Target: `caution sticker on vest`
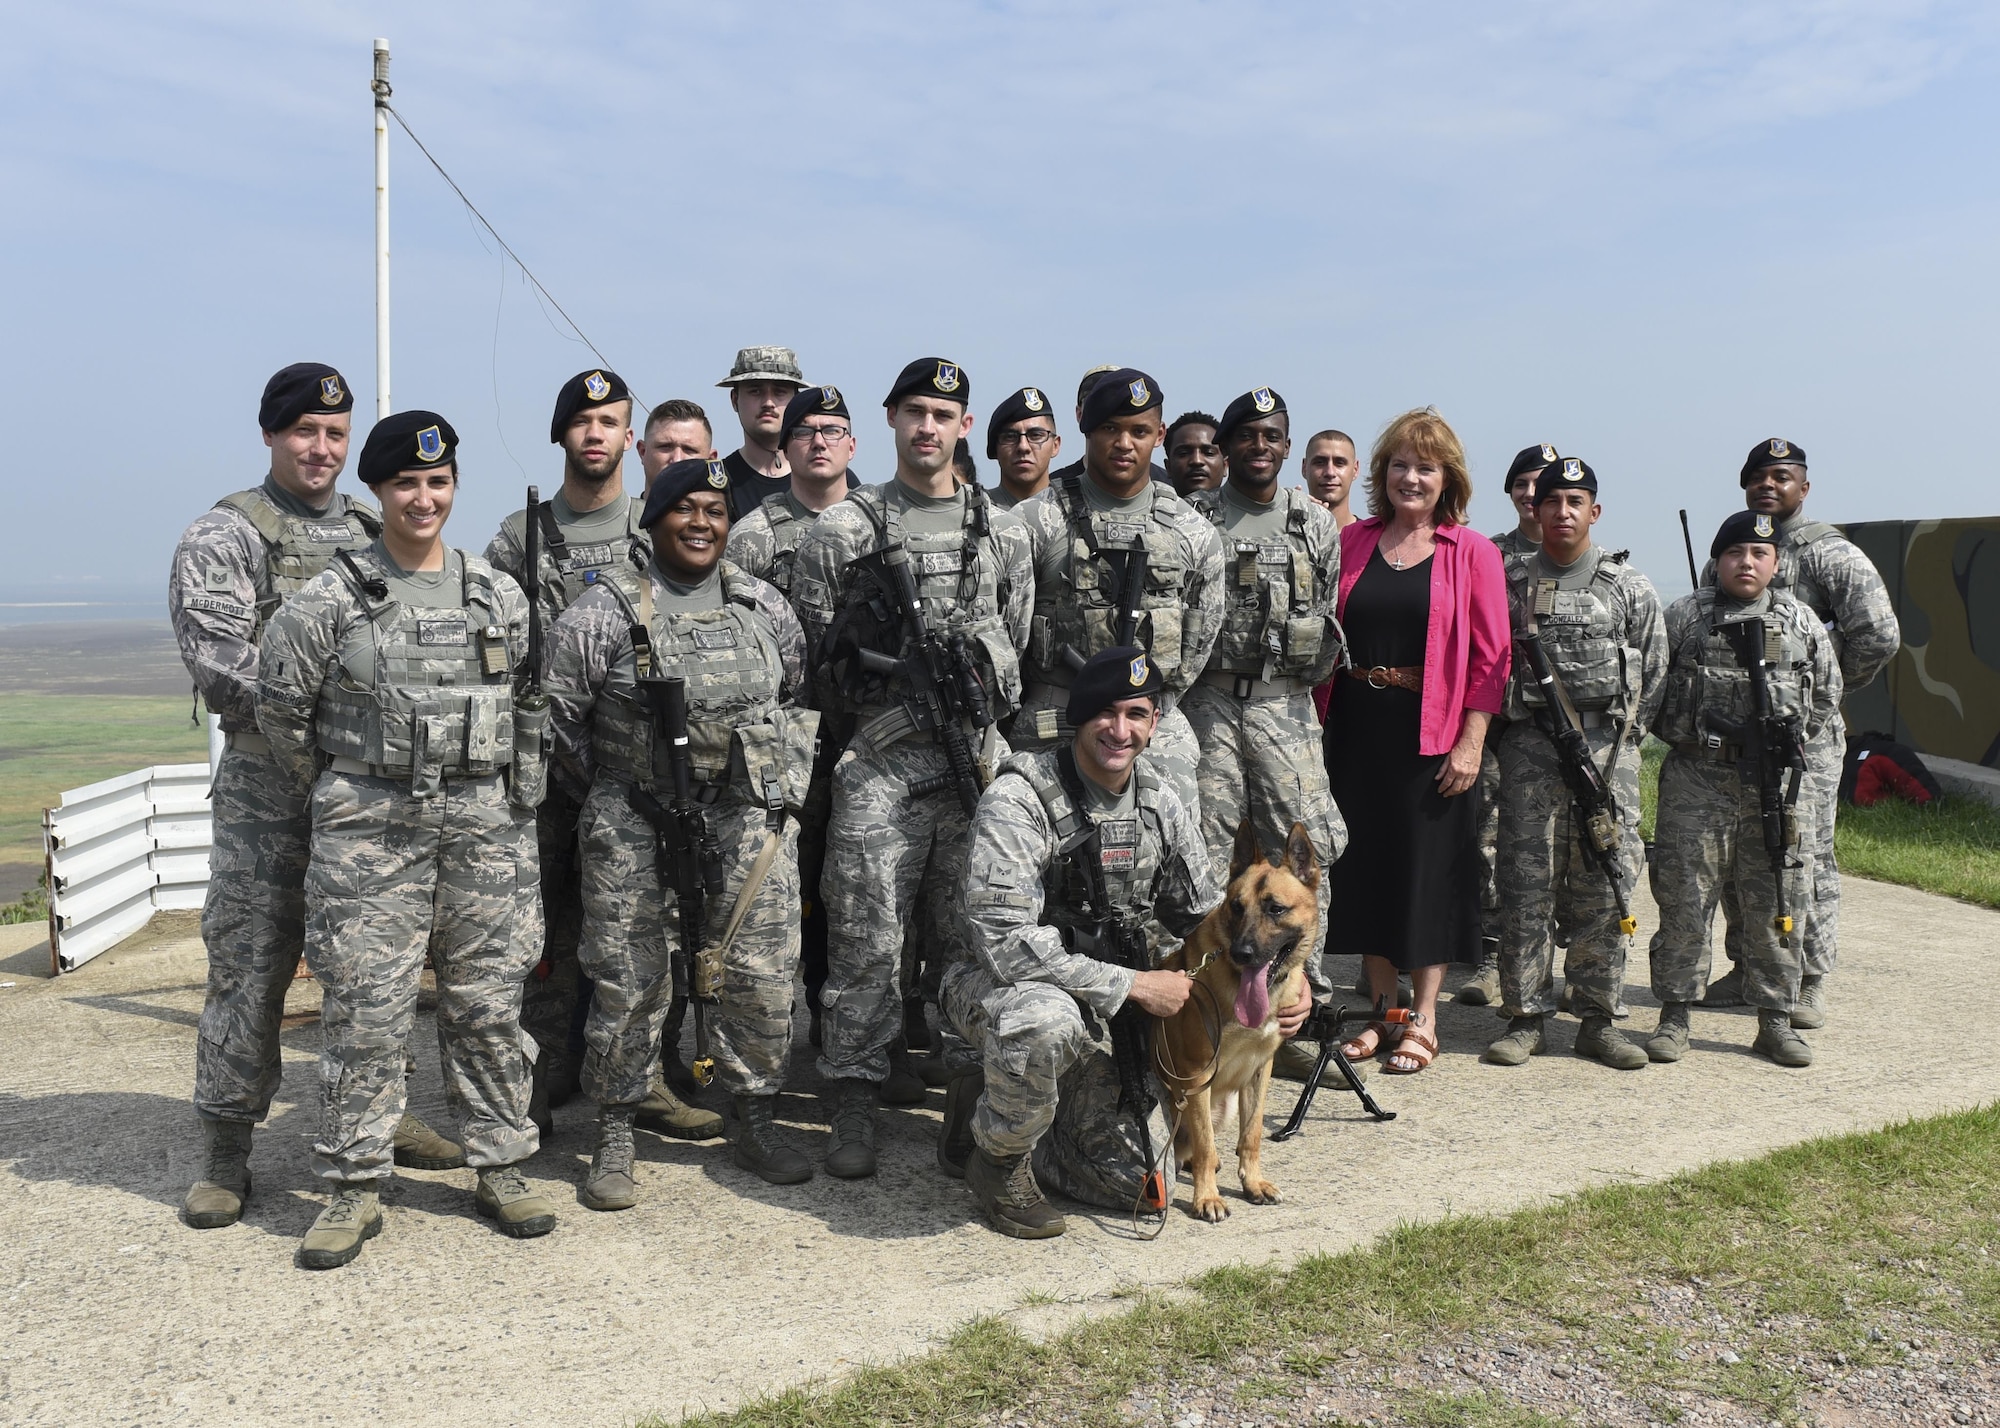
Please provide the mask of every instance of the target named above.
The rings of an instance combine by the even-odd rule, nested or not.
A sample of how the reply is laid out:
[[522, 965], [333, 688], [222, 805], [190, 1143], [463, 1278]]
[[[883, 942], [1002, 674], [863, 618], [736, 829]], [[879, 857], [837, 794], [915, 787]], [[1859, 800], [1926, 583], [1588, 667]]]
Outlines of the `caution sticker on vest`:
[[1139, 839], [1139, 824], [1137, 819], [1107, 819], [1098, 824], [1100, 866], [1107, 872], [1129, 872], [1135, 865]]
[[707, 650], [733, 649], [737, 647], [736, 631], [733, 627], [711, 628], [697, 628], [691, 633], [696, 649]]
[[468, 622], [463, 612], [449, 616], [425, 618], [420, 616], [418, 623], [418, 646], [429, 647], [465, 646], [468, 642]]

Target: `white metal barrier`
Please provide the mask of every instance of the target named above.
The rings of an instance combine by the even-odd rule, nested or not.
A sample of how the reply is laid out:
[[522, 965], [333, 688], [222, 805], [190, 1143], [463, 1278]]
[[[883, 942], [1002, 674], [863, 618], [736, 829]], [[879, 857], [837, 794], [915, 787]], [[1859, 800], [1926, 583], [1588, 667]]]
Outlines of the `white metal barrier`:
[[44, 811], [44, 844], [48, 862], [51, 942], [59, 972], [71, 971], [141, 928], [156, 910], [200, 908], [207, 888], [212, 828], [209, 801], [211, 773], [208, 763], [155, 766], [60, 794], [58, 806]]

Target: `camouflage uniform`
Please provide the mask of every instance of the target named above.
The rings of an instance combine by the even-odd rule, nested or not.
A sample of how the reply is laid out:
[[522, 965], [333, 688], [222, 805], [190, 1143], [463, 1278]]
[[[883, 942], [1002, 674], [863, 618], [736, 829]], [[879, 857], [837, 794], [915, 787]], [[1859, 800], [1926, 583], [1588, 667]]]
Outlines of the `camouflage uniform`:
[[1187, 716], [1178, 706], [1208, 664], [1222, 624], [1224, 567], [1221, 540], [1207, 520], [1158, 476], [1130, 501], [1111, 499], [1077, 465], [1052, 474], [1050, 487], [1014, 510], [1029, 532], [1035, 585], [1033, 619], [1022, 663], [1025, 686], [1021, 710], [1010, 729], [1010, 745], [1026, 750], [1051, 748], [1074, 734], [1064, 719], [1072, 670], [1066, 651], [1085, 659], [1115, 644], [1115, 566], [1103, 552], [1143, 548], [1149, 561], [1134, 642], [1148, 652], [1165, 680], [1164, 712], [1148, 752], [1157, 773], [1171, 785], [1185, 808], [1198, 813], [1200, 749]]
[[557, 760], [590, 785], [581, 818], [583, 925], [580, 958], [595, 987], [586, 1033], [584, 1092], [603, 1105], [635, 1105], [646, 1096], [672, 991], [671, 964], [681, 951], [678, 899], [660, 875], [657, 832], [629, 799], [635, 783], [666, 803], [671, 785], [666, 751], [638, 691], [633, 629], [648, 631], [648, 674], [687, 680], [692, 777], [706, 830], [721, 850], [721, 889], [705, 899], [705, 948], [716, 947], [755, 860], [774, 832], [778, 851], [718, 969], [697, 966], [696, 992], [720, 994], [713, 1049], [719, 1081], [733, 1095], [775, 1095], [782, 1083], [790, 1047], [790, 1017], [799, 950], [797, 828], [784, 814], [803, 800], [818, 718], [788, 705], [803, 685], [804, 640], [796, 619], [775, 588], [723, 561], [718, 576], [677, 606], [657, 564], [635, 609], [609, 584], [587, 592], [558, 619], [550, 634], [545, 690], [551, 698]]
[[[1270, 506], [1255, 506], [1229, 485], [1196, 495], [1191, 502], [1214, 525], [1229, 560], [1220, 633], [1201, 681], [1188, 689], [1182, 707], [1200, 747], [1199, 818], [1218, 883], [1225, 881], [1238, 826], [1247, 817], [1264, 849], [1282, 848], [1294, 822], [1304, 823], [1322, 867], [1330, 867], [1347, 845], [1346, 829], [1331, 794], [1311, 689], [1331, 676], [1340, 661], [1343, 639], [1335, 616], [1341, 547], [1334, 518], [1297, 489], [1282, 488]], [[1332, 991], [1318, 953], [1324, 946], [1331, 878], [1320, 879], [1320, 943], [1305, 965], [1316, 996]]]
[[310, 581], [273, 619], [263, 641], [257, 717], [288, 783], [311, 794], [312, 846], [306, 881], [307, 954], [323, 989], [323, 1120], [311, 1154], [314, 1173], [340, 1183], [387, 1177], [393, 1129], [405, 1105], [402, 1050], [413, 1019], [427, 949], [435, 965], [439, 995], [437, 1022], [448, 1101], [462, 1124], [467, 1163], [477, 1169], [513, 1164], [534, 1153], [538, 1137], [527, 1113], [533, 1044], [520, 1029], [521, 984], [536, 960], [541, 931], [531, 807], [541, 794], [546, 714], [516, 710], [512, 680], [526, 653], [527, 604], [518, 586], [478, 558], [451, 549], [439, 574], [407, 576], [395, 569], [379, 542]]
[[[1499, 803], [1501, 784], [1499, 745], [1505, 732], [1504, 715], [1492, 721], [1482, 747], [1481, 768], [1476, 787], [1479, 809], [1477, 829], [1482, 868], [1481, 912], [1483, 955], [1490, 958], [1496, 955], [1503, 922], [1496, 875], [1496, 855], [1499, 825]], [[1540, 549], [1539, 543], [1528, 539], [1517, 526], [1491, 538], [1506, 563], [1518, 558], [1532, 558]]]
[[[583, 914], [578, 849], [578, 826], [588, 782], [579, 784], [558, 765], [538, 813], [536, 827], [545, 933], [541, 954], [524, 993], [522, 1023], [539, 1047], [538, 1074], [560, 1080], [557, 1070], [574, 1068], [572, 1030], [577, 1017], [581, 977], [577, 954]], [[543, 632], [592, 584], [609, 580], [635, 601], [651, 554], [649, 538], [637, 523], [644, 507], [640, 498], [628, 498], [622, 531], [613, 520], [607, 534], [602, 510], [577, 516], [559, 496], [541, 501], [540, 570], [534, 580], [524, 579], [526, 510], [508, 515], [484, 552], [486, 561], [521, 585], [539, 603]], [[572, 540], [568, 531], [589, 537]]]
[[[1774, 589], [1745, 604], [1705, 587], [1671, 605], [1665, 615], [1670, 665], [1654, 731], [1671, 746], [1661, 771], [1651, 883], [1662, 921], [1651, 945], [1652, 990], [1662, 1002], [1693, 1003], [1708, 981], [1710, 926], [1726, 880], [1734, 885], [1744, 910], [1736, 928], [1744, 954], [1743, 1000], [1751, 1006], [1789, 1014], [1795, 1008], [1804, 964], [1797, 933], [1783, 946], [1771, 920], [1777, 905], [1777, 884], [1762, 839], [1757, 789], [1739, 771], [1740, 748], [1708, 735], [1705, 714], [1740, 722], [1750, 715], [1749, 677], [1716, 624], [1759, 619], [1781, 639], [1781, 655], [1770, 672], [1774, 712], [1799, 717], [1808, 742], [1821, 731], [1838, 706], [1842, 683], [1831, 645], [1818, 621], [1789, 595]], [[1811, 878], [1809, 858], [1784, 874], [1787, 906], [1804, 910]], [[1802, 790], [1795, 812], [1798, 850], [1813, 849], [1812, 809]]]
[[828, 913], [830, 976], [821, 996], [825, 1015], [819, 1070], [827, 1077], [881, 1082], [888, 1073], [888, 1049], [901, 1030], [902, 1002], [897, 980], [905, 936], [929, 869], [937, 900], [926, 910], [924, 944], [940, 969], [963, 954], [957, 919], [945, 915], [960, 880], [970, 820], [949, 783], [925, 797], [909, 797], [910, 785], [947, 774], [945, 749], [909, 726], [901, 678], [862, 673], [857, 650], [901, 656], [879, 573], [865, 559], [898, 542], [905, 548], [923, 601], [927, 627], [943, 636], [964, 635], [996, 722], [986, 731], [966, 729], [974, 753], [988, 769], [1005, 749], [996, 727], [1020, 702], [1018, 651], [1027, 634], [1034, 588], [1026, 538], [1013, 515], [991, 512], [978, 488], [964, 488], [945, 500], [923, 497], [895, 479], [854, 492], [822, 514], [799, 549], [794, 600], [807, 637], [815, 704], [830, 715], [852, 717], [854, 733], [834, 772], [824, 895]]
[[[1787, 592], [1814, 616], [1830, 638], [1845, 693], [1864, 689], [1900, 648], [1900, 630], [1893, 603], [1878, 569], [1862, 551], [1830, 524], [1809, 520], [1801, 511], [1779, 523], [1779, 563], [1771, 588]], [[1811, 896], [1802, 903], [1804, 973], [1824, 976], [1835, 969], [1838, 953], [1840, 879], [1834, 851], [1838, 791], [1846, 754], [1846, 730], [1839, 703], [1806, 749], [1807, 769], [1799, 803], [1811, 806]], [[1740, 961], [1733, 937], [1728, 952]], [[1712, 583], [1713, 563], [1703, 582]], [[1745, 925], [1741, 919], [1732, 919], [1733, 929]]]
[[[1502, 915], [1500, 986], [1509, 1017], [1546, 1015], [1555, 1012], [1553, 932], [1558, 919], [1570, 936], [1564, 974], [1580, 1015], [1613, 1017], [1619, 1004], [1629, 944], [1609, 882], [1588, 857], [1554, 743], [1535, 718], [1546, 702], [1523, 660], [1517, 657], [1506, 691], [1500, 765], [1497, 878]], [[1590, 547], [1565, 570], [1540, 553], [1506, 559], [1512, 623], [1517, 634], [1536, 626], [1558, 680], [1570, 699], [1594, 759], [1614, 793], [1622, 836], [1618, 857], [1629, 892], [1644, 861], [1638, 834], [1640, 744], [1664, 693], [1667, 653], [1660, 601], [1650, 581], [1627, 563], [1627, 554]]]
[[1023, 504], [1025, 499], [1033, 499], [1033, 497], [1023, 498], [1016, 496], [1003, 485], [997, 483], [988, 493], [989, 500], [993, 507], [1000, 510], [1013, 510]]
[[[1131, 917], [1157, 920], [1176, 938], [1185, 938], [1223, 897], [1197, 822], [1143, 755], [1122, 799], [1092, 787], [1083, 788], [1085, 809], [1065, 790], [1054, 751], [1008, 757], [974, 817], [964, 890], [965, 918], [975, 959], [947, 970], [940, 1005], [959, 1033], [980, 1051], [986, 1081], [972, 1118], [973, 1140], [990, 1156], [1003, 1159], [1032, 1151], [1035, 1173], [1045, 1184], [1074, 1199], [1123, 1210], [1132, 1208], [1145, 1169], [1134, 1120], [1118, 1107], [1118, 1083], [1105, 1026], [1129, 996], [1135, 972], [1092, 957], [1096, 928], [1086, 920], [1083, 888], [1061, 847], [1094, 827], [1098, 836], [1083, 847], [1124, 854], [1104, 860], [1108, 894]], [[1150, 1137], [1156, 1156], [1167, 1147], [1165, 1126], [1156, 1116]]]
[[212, 788], [213, 842], [201, 925], [210, 971], [196, 1048], [195, 1107], [206, 1118], [255, 1124], [263, 1120], [282, 1076], [279, 1028], [284, 999], [305, 949], [305, 882], [311, 827], [305, 796], [280, 769], [256, 723], [259, 636], [282, 602], [325, 569], [339, 548], [361, 549], [381, 528], [374, 506], [336, 494], [325, 512], [314, 512], [269, 478], [262, 486], [228, 496], [186, 528], [169, 571], [169, 609], [182, 657], [209, 709], [218, 715], [227, 738]]

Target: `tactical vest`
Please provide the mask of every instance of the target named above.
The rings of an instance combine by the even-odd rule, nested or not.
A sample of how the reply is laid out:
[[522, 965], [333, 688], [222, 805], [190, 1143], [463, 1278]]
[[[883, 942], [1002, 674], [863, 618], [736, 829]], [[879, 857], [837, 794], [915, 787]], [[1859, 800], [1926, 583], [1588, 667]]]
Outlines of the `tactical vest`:
[[[1617, 597], [1617, 579], [1629, 552], [1602, 552], [1585, 586], [1564, 590], [1554, 578], [1537, 575], [1534, 556], [1509, 558], [1506, 572], [1515, 597], [1518, 620], [1533, 616], [1555, 673], [1577, 711], [1611, 712], [1622, 717], [1632, 709], [1638, 694], [1644, 656], [1626, 643], [1624, 603]], [[1503, 718], [1522, 721], [1547, 703], [1541, 688], [1518, 657], [1509, 679]]]
[[[539, 599], [551, 617], [570, 607], [593, 582], [612, 582], [631, 599], [636, 599], [645, 583], [644, 571], [652, 553], [649, 538], [638, 522], [643, 503], [628, 496], [626, 530], [622, 538], [571, 545], [554, 516], [552, 500], [542, 500], [536, 508], [540, 529], [540, 573], [523, 572], [521, 583], [532, 599]], [[526, 510], [518, 510], [508, 516], [502, 526], [515, 549], [525, 553]]]
[[1168, 847], [1160, 781], [1143, 758], [1134, 763], [1135, 807], [1130, 815], [1089, 813], [1079, 808], [1063, 785], [1052, 755], [1012, 754], [1000, 767], [1023, 778], [1036, 793], [1050, 822], [1057, 845], [1056, 859], [1044, 872], [1043, 924], [1060, 928], [1066, 945], [1088, 952], [1096, 925], [1086, 913], [1088, 902], [1085, 875], [1075, 859], [1095, 855], [1102, 866], [1107, 893], [1116, 909], [1137, 922], [1150, 917], [1155, 899], [1155, 887]]
[[[649, 576], [636, 609], [615, 584], [605, 583], [633, 626], [647, 630], [645, 657], [652, 677], [682, 677], [686, 682], [692, 779], [703, 785], [732, 785], [751, 802], [774, 808], [803, 803], [818, 715], [781, 707], [783, 656], [769, 619], [756, 604], [753, 579], [725, 561], [720, 573], [724, 604], [717, 610], [669, 613], [655, 606]], [[669, 778], [668, 751], [634, 685], [608, 682], [592, 709], [592, 756], [598, 767], [648, 788]], [[636, 641], [631, 655], [620, 657], [620, 667], [639, 673]]]
[[265, 561], [257, 583], [254, 623], [249, 643], [256, 644], [271, 616], [291, 596], [327, 568], [338, 551], [365, 549], [380, 533], [383, 525], [377, 511], [365, 502], [341, 494], [325, 515], [303, 517], [284, 512], [261, 487], [229, 494], [216, 502], [216, 509], [228, 508], [243, 516], [257, 532], [264, 545]]
[[1804, 521], [1783, 534], [1777, 567], [1769, 588], [1785, 592], [1813, 613], [1823, 625], [1834, 621], [1835, 613], [1825, 591], [1812, 581], [1800, 581], [1801, 556], [1804, 549], [1831, 535], [1838, 534], [1838, 528], [1826, 522]]
[[1330, 635], [1328, 615], [1311, 612], [1316, 593], [1316, 572], [1325, 556], [1325, 545], [1309, 520], [1310, 501], [1301, 491], [1284, 487], [1281, 492], [1286, 504], [1285, 538], [1282, 543], [1266, 544], [1234, 537], [1226, 530], [1220, 493], [1208, 493], [1195, 499], [1196, 508], [1213, 523], [1223, 543], [1226, 564], [1223, 623], [1208, 670], [1250, 675], [1266, 680], [1303, 677], [1314, 668]]
[[[900, 543], [906, 552], [928, 629], [945, 639], [963, 633], [997, 715], [1020, 705], [1020, 670], [1015, 649], [1000, 613], [1008, 598], [1002, 583], [1005, 566], [998, 538], [990, 526], [985, 494], [970, 486], [960, 531], [920, 535], [908, 531], [901, 510], [877, 488], [861, 488], [844, 497], [861, 509], [877, 535], [876, 553]], [[845, 605], [830, 628], [826, 644], [837, 648], [843, 640], [837, 626], [857, 645], [899, 659], [913, 654], [914, 645], [890, 635], [898, 625], [894, 597], [870, 563], [861, 566], [849, 584]], [[858, 661], [850, 661], [846, 692], [858, 709], [893, 705], [904, 697], [896, 679], [858, 673]]]
[[1187, 504], [1161, 481], [1150, 484], [1151, 508], [1142, 512], [1097, 512], [1088, 506], [1079, 472], [1067, 471], [1051, 482], [1046, 495], [1064, 516], [1070, 547], [1066, 575], [1053, 581], [1038, 581], [1026, 665], [1030, 680], [1066, 688], [1073, 677], [1065, 646], [1085, 659], [1115, 643], [1117, 581], [1106, 551], [1145, 549], [1148, 562], [1135, 638], [1170, 684], [1181, 667], [1184, 620], [1190, 618], [1188, 589], [1194, 578], [1193, 554], [1175, 521], [1187, 515]]
[[760, 507], [770, 525], [773, 547], [773, 554], [770, 568], [765, 577], [790, 603], [798, 548], [811, 526], [811, 520], [797, 516], [786, 494], [781, 492], [765, 499]]
[[[1750, 676], [1716, 622], [1718, 596], [1715, 587], [1703, 587], [1695, 592], [1700, 617], [1671, 654], [1665, 694], [1657, 726], [1660, 738], [1682, 749], [1699, 746], [1706, 731], [1705, 714], [1731, 725], [1744, 724], [1754, 716]], [[1810, 653], [1783, 612], [1796, 603], [1783, 596], [1771, 600], [1763, 614], [1743, 617], [1763, 625], [1773, 712], [1779, 717], [1808, 717], [1813, 693]]]
[[421, 794], [440, 776], [479, 776], [497, 772], [512, 763], [514, 748], [513, 655], [489, 564], [480, 558], [452, 549], [446, 557], [461, 562], [461, 599], [457, 607], [414, 607], [386, 597], [386, 587], [371, 579], [378, 569], [366, 551], [335, 567], [367, 616], [365, 625], [350, 635], [320, 692], [315, 721], [318, 748], [330, 755], [365, 762], [389, 776], [409, 775]]

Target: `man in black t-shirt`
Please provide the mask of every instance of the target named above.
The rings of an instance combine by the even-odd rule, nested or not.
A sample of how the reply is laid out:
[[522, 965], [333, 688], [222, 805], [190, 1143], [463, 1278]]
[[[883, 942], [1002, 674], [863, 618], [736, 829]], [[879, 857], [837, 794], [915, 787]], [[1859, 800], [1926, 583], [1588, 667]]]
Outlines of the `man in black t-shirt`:
[[789, 471], [780, 440], [785, 410], [793, 395], [805, 384], [794, 350], [779, 345], [740, 348], [729, 375], [716, 385], [728, 390], [744, 436], [742, 447], [724, 460], [730, 479], [728, 501], [731, 523], [739, 521], [768, 497], [789, 489]]

